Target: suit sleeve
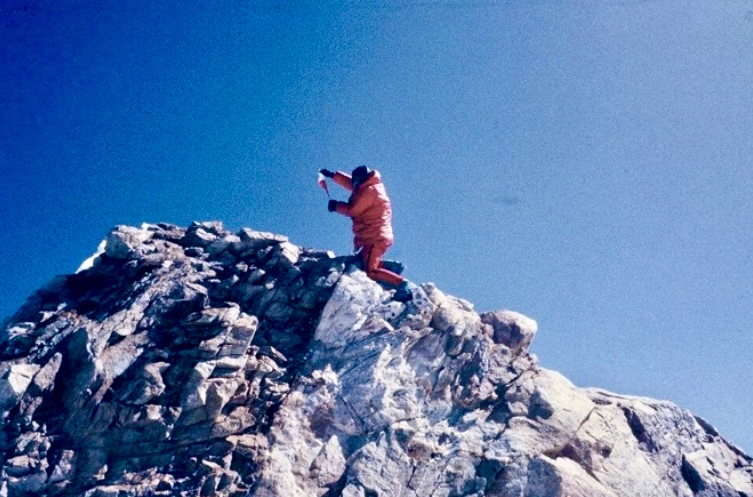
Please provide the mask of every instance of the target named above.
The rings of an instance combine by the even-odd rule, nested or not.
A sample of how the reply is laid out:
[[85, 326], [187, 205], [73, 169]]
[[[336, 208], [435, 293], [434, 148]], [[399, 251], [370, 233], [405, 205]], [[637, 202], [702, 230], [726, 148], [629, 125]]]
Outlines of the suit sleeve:
[[351, 176], [341, 171], [337, 171], [333, 177], [333, 181], [342, 187], [350, 191], [354, 190], [353, 189]]
[[369, 208], [373, 203], [374, 199], [373, 195], [369, 195], [370, 192], [368, 191], [358, 192], [360, 193], [352, 198], [350, 203], [338, 203], [336, 207], [337, 212], [352, 218], [361, 214]]

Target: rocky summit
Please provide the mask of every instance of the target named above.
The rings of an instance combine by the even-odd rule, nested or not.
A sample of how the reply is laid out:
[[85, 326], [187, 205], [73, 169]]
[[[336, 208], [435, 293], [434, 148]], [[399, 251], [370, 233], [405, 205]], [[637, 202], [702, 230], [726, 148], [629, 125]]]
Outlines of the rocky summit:
[[297, 246], [283, 236], [246, 229], [234, 234], [213, 221], [184, 228], [165, 224], [115, 228], [76, 274], [57, 277], [35, 294], [0, 330], [0, 497], [75, 495], [98, 497], [164, 496], [399, 497], [497, 496], [502, 497], [753, 497], [752, 459], [728, 442], [707, 422], [670, 403], [576, 387], [560, 374], [541, 367], [527, 349], [538, 328], [532, 319], [511, 311], [477, 313], [470, 302], [445, 294], [431, 284], [421, 285], [410, 302], [400, 302], [356, 267], [352, 258]]

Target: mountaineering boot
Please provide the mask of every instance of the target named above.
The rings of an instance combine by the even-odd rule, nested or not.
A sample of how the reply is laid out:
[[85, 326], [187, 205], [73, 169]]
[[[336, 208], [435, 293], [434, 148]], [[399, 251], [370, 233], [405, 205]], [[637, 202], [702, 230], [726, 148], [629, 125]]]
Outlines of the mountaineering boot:
[[[405, 264], [399, 261], [390, 259], [385, 259], [381, 261], [381, 267], [387, 270], [399, 275], [404, 272], [406, 268]], [[351, 256], [347, 256], [346, 261], [347, 264], [352, 264], [359, 268], [359, 269], [364, 270], [364, 266], [362, 257], [360, 252], [357, 252]]]
[[402, 262], [394, 260], [386, 259], [382, 261], [382, 268], [386, 269], [390, 271], [399, 275], [403, 273], [405, 269], [405, 265]]
[[405, 279], [398, 287], [392, 299], [402, 302], [406, 302], [412, 299], [415, 289], [417, 289], [416, 285]]

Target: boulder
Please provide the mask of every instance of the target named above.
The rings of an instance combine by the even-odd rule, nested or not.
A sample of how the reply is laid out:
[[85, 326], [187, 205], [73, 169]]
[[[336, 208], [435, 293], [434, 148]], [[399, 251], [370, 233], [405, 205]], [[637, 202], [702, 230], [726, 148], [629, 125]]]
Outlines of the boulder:
[[537, 331], [537, 324], [535, 320], [516, 312], [504, 310], [502, 311], [484, 313], [480, 317], [483, 323], [491, 326], [493, 331], [493, 340], [508, 347], [516, 354], [526, 354], [530, 345]]

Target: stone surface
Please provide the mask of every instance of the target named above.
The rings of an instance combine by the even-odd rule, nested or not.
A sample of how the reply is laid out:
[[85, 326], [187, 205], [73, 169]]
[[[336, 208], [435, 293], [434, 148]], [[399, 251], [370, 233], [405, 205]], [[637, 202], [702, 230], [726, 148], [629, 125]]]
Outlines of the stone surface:
[[509, 310], [478, 314], [470, 302], [445, 294], [431, 284], [421, 285], [413, 300], [405, 304], [349, 263], [353, 259], [293, 245], [285, 236], [246, 229], [231, 234], [219, 222], [201, 222], [185, 228], [166, 224], [116, 227], [76, 274], [58, 277], [34, 294], [0, 332], [0, 496], [73, 495], [100, 496], [289, 496], [293, 497], [458, 496], [541, 497], [710, 496], [753, 497], [752, 459], [724, 440], [709, 423], [670, 403], [576, 387], [559, 373], [541, 367], [527, 351], [537, 330], [535, 320]]

